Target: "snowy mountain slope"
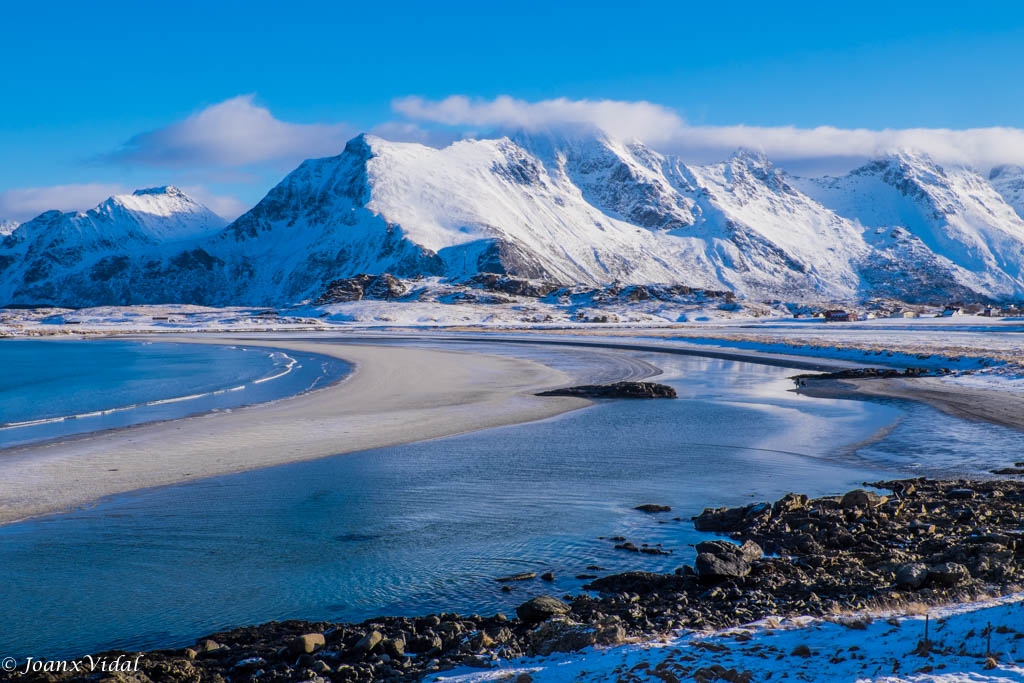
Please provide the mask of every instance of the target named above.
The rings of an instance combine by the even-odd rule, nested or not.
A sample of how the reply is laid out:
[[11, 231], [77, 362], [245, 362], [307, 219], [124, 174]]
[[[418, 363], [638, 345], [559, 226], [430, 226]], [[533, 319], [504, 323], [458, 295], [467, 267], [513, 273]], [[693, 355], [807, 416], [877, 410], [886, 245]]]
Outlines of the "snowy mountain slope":
[[680, 277], [681, 254], [696, 252], [685, 260], [687, 281], [701, 287], [719, 286], [712, 267], [700, 262], [702, 256], [682, 239], [667, 244], [630, 223], [614, 219], [587, 203], [579, 190], [560, 177], [551, 177], [542, 163], [509, 139], [462, 141], [440, 150], [410, 143], [391, 143], [369, 135], [355, 138], [338, 157], [305, 162], [221, 236], [217, 252], [231, 244], [255, 273], [257, 282], [278, 282], [291, 300], [316, 295], [325, 280], [367, 272], [390, 272], [400, 275], [429, 274], [460, 278], [483, 272], [505, 272], [568, 283], [677, 281]]
[[[760, 155], [740, 151], [725, 162], [694, 168], [635, 143], [619, 142], [603, 134], [545, 135], [519, 133], [510, 138], [463, 140], [440, 149], [364, 135], [352, 139], [338, 156], [306, 161], [286, 177], [253, 208], [229, 226], [175, 188], [157, 188], [114, 197], [85, 214], [47, 212], [0, 239], [0, 303], [90, 305], [169, 302], [226, 305], [279, 305], [317, 299], [331, 281], [364, 273], [467, 280], [480, 273], [505, 274], [571, 285], [675, 283], [699, 289], [728, 290], [754, 300], [844, 301], [877, 296], [923, 301], [1024, 297], [1024, 222], [986, 179], [966, 169], [943, 169], [920, 156], [902, 155], [873, 162], [844, 177], [810, 180], [791, 177]], [[1005, 194], [1013, 189], [1013, 172], [996, 173]]]
[[0, 241], [0, 303], [141, 303], [157, 296], [167, 300], [187, 297], [181, 290], [169, 290], [163, 262], [168, 259], [180, 262], [189, 245], [223, 228], [225, 221], [173, 186], [138, 191], [130, 195], [116, 195], [87, 212], [67, 213], [49, 211], [19, 226]]
[[876, 273], [871, 268], [877, 266], [884, 271], [897, 267], [917, 272], [923, 291], [936, 287], [949, 289], [953, 292], [971, 291], [983, 296], [1002, 298], [1018, 295], [1024, 290], [1024, 221], [985, 179], [970, 169], [959, 167], [942, 168], [923, 155], [902, 153], [872, 162], [841, 178], [793, 179], [794, 185], [841, 216], [861, 224], [865, 230], [865, 238], [874, 250], [871, 262], [864, 265], [869, 284]]
[[499, 272], [572, 284], [677, 282], [696, 287], [734, 290], [747, 296], [781, 295], [794, 298], [852, 298], [858, 291], [854, 263], [867, 250], [854, 227], [795, 191], [764, 161], [738, 157], [718, 169], [693, 171], [636, 143], [627, 145], [599, 136], [582, 139], [541, 136], [460, 141], [442, 149], [360, 135], [338, 157], [307, 161], [225, 232], [211, 251], [241, 272], [251, 272], [253, 280], [234, 295], [273, 297], [274, 291], [260, 289], [270, 282], [289, 301], [315, 296], [325, 280], [366, 272], [437, 275], [460, 279], [481, 272]]
[[627, 144], [613, 139], [601, 131], [593, 131], [587, 134], [561, 135], [530, 133], [520, 131], [512, 137], [513, 141], [536, 158], [561, 185], [578, 191], [586, 202], [610, 217], [649, 229], [660, 230], [689, 226], [695, 222], [692, 199], [679, 193], [664, 175], [661, 168], [664, 158], [639, 143]]
[[0, 219], [0, 236], [4, 236], [9, 234], [15, 230], [20, 224], [16, 221], [5, 219]]
[[[821, 296], [834, 299], [855, 297], [859, 283], [856, 266], [868, 251], [859, 229], [790, 186], [784, 173], [774, 167], [763, 156], [741, 151], [726, 162], [702, 167], [687, 167], [674, 160], [666, 160], [670, 177], [681, 190], [692, 194], [697, 218], [695, 230], [677, 230], [675, 234], [695, 234], [714, 242], [721, 253], [727, 254], [734, 271], [747, 281], [757, 282], [762, 289], [773, 290], [779, 280], [801, 277]], [[722, 273], [724, 281], [734, 284], [735, 275]]]
[[1000, 166], [991, 170], [988, 179], [990, 184], [1013, 209], [1017, 212], [1018, 216], [1024, 217], [1024, 167], [1018, 166]]

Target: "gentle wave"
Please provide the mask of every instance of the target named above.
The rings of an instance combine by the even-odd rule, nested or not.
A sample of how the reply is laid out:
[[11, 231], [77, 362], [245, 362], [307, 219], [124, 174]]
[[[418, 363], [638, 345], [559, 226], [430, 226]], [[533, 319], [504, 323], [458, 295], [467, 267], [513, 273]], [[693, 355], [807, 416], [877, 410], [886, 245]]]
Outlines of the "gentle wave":
[[279, 358], [285, 360], [285, 366], [282, 371], [274, 375], [254, 380], [250, 383], [214, 391], [136, 403], [112, 408], [69, 415], [14, 422], [0, 423], [0, 431], [51, 424], [60, 423], [73, 420], [100, 417], [150, 407], [199, 399], [244, 390], [250, 385], [257, 385], [284, 377], [291, 373], [298, 365], [298, 361], [284, 353], [274, 352], [268, 356], [275, 360]]

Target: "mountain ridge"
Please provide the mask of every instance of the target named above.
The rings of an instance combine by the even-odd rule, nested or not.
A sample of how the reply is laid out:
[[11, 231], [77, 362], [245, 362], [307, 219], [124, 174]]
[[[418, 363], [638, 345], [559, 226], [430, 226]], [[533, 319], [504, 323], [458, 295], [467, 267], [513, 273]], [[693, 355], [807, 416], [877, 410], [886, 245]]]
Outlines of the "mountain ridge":
[[1024, 298], [1024, 220], [1011, 204], [1024, 195], [1024, 171], [1007, 167], [985, 178], [965, 167], [941, 167], [924, 155], [901, 153], [874, 160], [838, 178], [801, 178], [787, 174], [762, 154], [742, 149], [723, 162], [694, 167], [635, 142], [619, 141], [599, 132], [571, 136], [519, 132], [507, 137], [459, 141], [440, 149], [363, 134], [351, 139], [337, 156], [303, 161], [251, 209], [228, 225], [173, 185], [114, 196], [88, 212], [42, 214], [0, 237], [0, 303], [93, 305], [115, 303], [180, 303], [280, 305], [318, 298], [330, 281], [363, 273], [443, 277], [456, 282], [489, 273], [584, 285], [669, 283], [730, 292], [752, 299], [851, 301], [880, 295], [909, 301]]

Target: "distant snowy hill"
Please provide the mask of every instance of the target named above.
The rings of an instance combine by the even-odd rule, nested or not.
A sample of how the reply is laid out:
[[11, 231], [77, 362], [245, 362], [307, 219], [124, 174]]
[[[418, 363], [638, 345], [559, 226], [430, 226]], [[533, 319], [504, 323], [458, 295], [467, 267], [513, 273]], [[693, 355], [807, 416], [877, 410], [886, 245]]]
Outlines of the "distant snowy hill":
[[192, 291], [174, 285], [162, 265], [165, 260], [183, 261], [184, 247], [225, 228], [224, 220], [174, 187], [160, 187], [112, 197], [87, 212], [69, 212], [49, 211], [19, 226], [0, 241], [0, 301], [7, 303], [46, 303], [75, 305], [187, 300], [206, 287], [196, 281]]
[[56, 303], [78, 305], [169, 302], [216, 304], [280, 305], [318, 298], [329, 282], [363, 273], [442, 277], [461, 282], [481, 273], [499, 273], [569, 285], [669, 283], [734, 293], [752, 299], [834, 302], [881, 296], [924, 301], [1024, 297], [1024, 222], [1009, 204], [1020, 199], [1021, 170], [1005, 169], [986, 179], [965, 168], [941, 168], [925, 157], [906, 154], [875, 161], [841, 178], [807, 179], [791, 177], [758, 154], [742, 151], [720, 164], [689, 166], [634, 142], [618, 141], [600, 133], [573, 136], [520, 133], [506, 138], [460, 141], [441, 149], [361, 135], [351, 140], [339, 156], [305, 161], [254, 207], [229, 226], [175, 188], [158, 188], [115, 197], [84, 214], [45, 213], [0, 240], [0, 303]]
[[20, 224], [16, 221], [5, 219], [0, 219], [0, 236], [8, 235], [16, 229]]

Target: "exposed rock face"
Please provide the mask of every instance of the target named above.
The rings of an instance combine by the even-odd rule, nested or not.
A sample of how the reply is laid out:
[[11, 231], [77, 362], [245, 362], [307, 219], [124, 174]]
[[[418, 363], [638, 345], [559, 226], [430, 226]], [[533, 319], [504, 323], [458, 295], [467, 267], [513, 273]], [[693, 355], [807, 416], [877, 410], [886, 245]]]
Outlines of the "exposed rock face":
[[503, 293], [516, 296], [522, 296], [538, 298], [544, 297], [558, 290], [560, 286], [554, 283], [538, 280], [505, 276], [490, 272], [484, 272], [470, 278], [468, 282], [485, 290]]
[[625, 381], [604, 385], [584, 385], [541, 392], [536, 395], [541, 396], [569, 396], [587, 398], [676, 398], [677, 394], [674, 388], [667, 385], [648, 382], [635, 382]]
[[367, 299], [388, 300], [397, 299], [407, 294], [407, 287], [398, 279], [387, 273], [380, 275], [359, 274], [353, 277], [335, 280], [329, 283], [326, 290], [314, 303], [320, 305]]

